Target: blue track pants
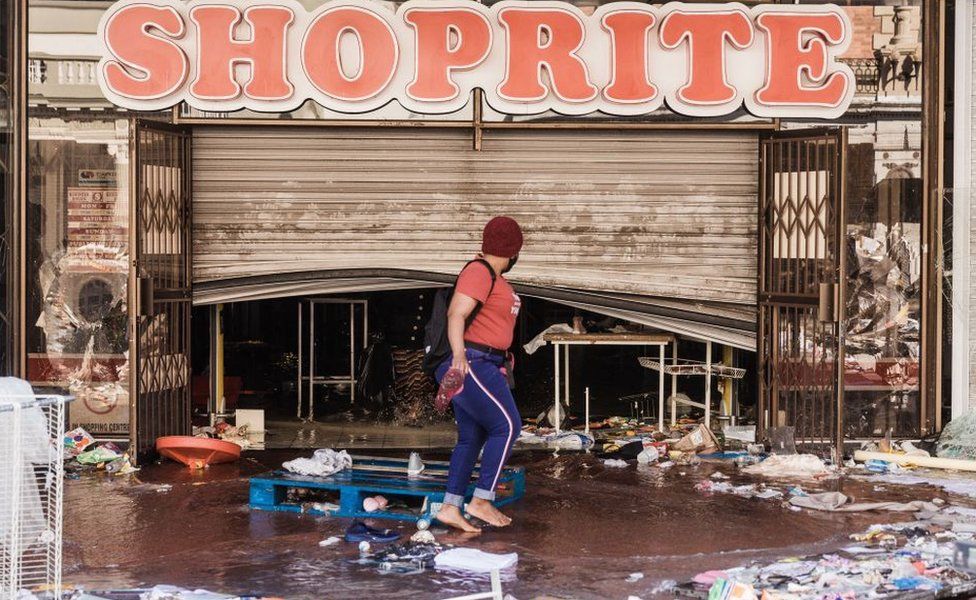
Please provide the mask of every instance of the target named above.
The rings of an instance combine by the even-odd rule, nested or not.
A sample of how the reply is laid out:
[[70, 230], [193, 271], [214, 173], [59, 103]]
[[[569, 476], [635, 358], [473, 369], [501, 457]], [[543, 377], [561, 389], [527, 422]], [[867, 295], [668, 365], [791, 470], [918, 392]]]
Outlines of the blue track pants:
[[[482, 454], [479, 477], [473, 496], [494, 501], [496, 487], [506, 460], [521, 430], [521, 420], [505, 376], [502, 371], [503, 359], [474, 349], [467, 349], [466, 354], [470, 367], [463, 389], [452, 401], [458, 430], [458, 440], [451, 457], [445, 503], [461, 507], [478, 457]], [[450, 367], [451, 361], [450, 357], [437, 369], [436, 376], [439, 382]]]

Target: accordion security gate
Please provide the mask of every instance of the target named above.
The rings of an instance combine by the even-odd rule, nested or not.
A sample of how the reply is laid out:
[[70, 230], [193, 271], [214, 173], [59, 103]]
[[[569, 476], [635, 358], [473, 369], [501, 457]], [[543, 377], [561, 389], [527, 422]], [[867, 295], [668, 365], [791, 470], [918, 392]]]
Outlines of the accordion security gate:
[[190, 312], [191, 308], [190, 257], [190, 133], [188, 129], [162, 123], [138, 121], [134, 138], [134, 161], [135, 201], [132, 207], [132, 241], [134, 264], [130, 281], [131, 321], [130, 355], [135, 366], [132, 380], [134, 403], [132, 430], [133, 444], [140, 459], [154, 452], [155, 440], [160, 436], [190, 434]]
[[840, 458], [843, 444], [843, 333], [840, 323], [845, 295], [845, 186], [846, 131], [842, 130], [810, 129], [773, 133], [760, 140], [761, 177], [760, 181], [758, 298], [759, 316], [758, 345], [760, 416], [762, 426], [793, 426], [798, 444], [825, 453], [834, 450]]
[[[59, 599], [61, 593], [63, 490], [63, 439], [66, 397], [60, 396], [35, 396], [31, 394], [8, 394], [0, 390], [0, 455], [4, 456], [0, 468], [0, 600], [20, 598], [20, 590], [48, 589]], [[21, 382], [28, 392], [31, 386]]]

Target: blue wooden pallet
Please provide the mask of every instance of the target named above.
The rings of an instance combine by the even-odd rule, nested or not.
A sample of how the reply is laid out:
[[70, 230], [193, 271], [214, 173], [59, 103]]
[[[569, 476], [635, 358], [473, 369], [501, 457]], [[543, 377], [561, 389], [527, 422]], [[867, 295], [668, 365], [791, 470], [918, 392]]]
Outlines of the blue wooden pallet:
[[[406, 473], [407, 459], [353, 456], [353, 467], [328, 477], [303, 476], [281, 471], [250, 478], [250, 508], [260, 510], [294, 512], [350, 518], [379, 518], [410, 521], [428, 525], [443, 503], [449, 463], [440, 461], [427, 461], [421, 476], [410, 478]], [[521, 467], [503, 469], [496, 491], [495, 505], [501, 507], [521, 499], [525, 492], [525, 472]], [[339, 494], [338, 509], [322, 510], [311, 508], [287, 500], [287, 490], [297, 489], [334, 491]], [[398, 500], [409, 502], [413, 508], [367, 512], [363, 510], [363, 499], [381, 494], [393, 503]], [[475, 487], [474, 480], [467, 489], [466, 499], [470, 500]], [[472, 478], [478, 478], [477, 467]]]

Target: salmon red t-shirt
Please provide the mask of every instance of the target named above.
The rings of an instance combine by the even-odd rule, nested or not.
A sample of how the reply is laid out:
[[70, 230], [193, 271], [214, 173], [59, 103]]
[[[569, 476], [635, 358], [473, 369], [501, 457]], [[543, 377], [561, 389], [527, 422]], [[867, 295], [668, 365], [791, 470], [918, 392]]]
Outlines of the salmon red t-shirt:
[[512, 343], [515, 325], [522, 301], [507, 280], [501, 274], [497, 275], [494, 288], [491, 288], [491, 275], [487, 266], [479, 262], [472, 262], [462, 271], [457, 281], [456, 291], [479, 301], [483, 306], [466, 330], [464, 340], [500, 350], [508, 350]]

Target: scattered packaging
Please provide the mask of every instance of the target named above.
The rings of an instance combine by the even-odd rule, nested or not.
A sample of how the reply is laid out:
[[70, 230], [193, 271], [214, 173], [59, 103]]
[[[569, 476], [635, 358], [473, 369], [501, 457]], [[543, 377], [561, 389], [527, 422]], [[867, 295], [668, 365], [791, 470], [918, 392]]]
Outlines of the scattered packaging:
[[64, 434], [64, 447], [66, 456], [74, 457], [83, 452], [91, 445], [95, 443], [95, 438], [82, 428], [78, 427]]
[[675, 451], [683, 452], [706, 453], [716, 452], [720, 450], [720, 444], [709, 428], [702, 424], [700, 424], [678, 441], [671, 446]]

